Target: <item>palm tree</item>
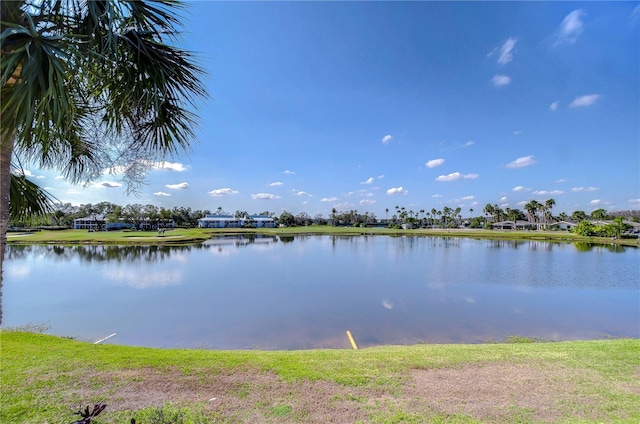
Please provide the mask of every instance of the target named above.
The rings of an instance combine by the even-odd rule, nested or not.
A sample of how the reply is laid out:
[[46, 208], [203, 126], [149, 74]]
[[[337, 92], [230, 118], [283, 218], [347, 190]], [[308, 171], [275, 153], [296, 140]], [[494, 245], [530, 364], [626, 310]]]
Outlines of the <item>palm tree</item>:
[[538, 224], [538, 219], [537, 214], [541, 209], [542, 205], [538, 202], [535, 200], [531, 200], [531, 201], [527, 203], [524, 207], [528, 214], [530, 222], [532, 221], [537, 224], [536, 225], [537, 229], [539, 229]]
[[69, 0], [26, 1], [5, 1], [0, 4], [1, 28], [0, 40], [2, 54], [0, 64], [1, 91], [0, 198], [0, 285], [10, 207], [25, 206], [24, 201], [10, 190], [12, 161], [33, 163], [43, 168], [58, 169], [73, 183], [99, 178], [104, 170], [121, 166], [126, 170], [122, 177], [133, 191], [153, 161], [172, 156], [187, 148], [192, 140], [196, 117], [188, 108], [196, 107], [196, 100], [207, 96], [199, 77], [203, 74], [190, 53], [170, 45], [178, 34], [181, 2], [172, 0], [142, 1], [107, 0], [98, 2]]
[[458, 227], [462, 224], [460, 223], [461, 219], [461, 207], [457, 207], [454, 211], [455, 218], [457, 222], [457, 227]]
[[544, 205], [543, 207], [543, 211], [545, 222], [545, 227], [548, 227], [548, 222], [552, 220], [553, 216], [551, 211], [553, 207], [556, 203], [554, 199], [552, 198], [546, 200]]

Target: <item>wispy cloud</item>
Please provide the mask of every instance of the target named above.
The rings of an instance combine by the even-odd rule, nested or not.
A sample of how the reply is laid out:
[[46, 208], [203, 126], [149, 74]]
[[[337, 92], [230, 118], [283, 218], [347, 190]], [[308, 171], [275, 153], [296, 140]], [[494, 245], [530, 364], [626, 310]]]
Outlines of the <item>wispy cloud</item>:
[[152, 162], [151, 164], [151, 168], [157, 170], [170, 170], [179, 172], [183, 172], [187, 170], [189, 168], [181, 163], [180, 163], [161, 161], [159, 162]]
[[173, 184], [168, 184], [164, 186], [168, 188], [171, 189], [187, 189], [189, 186], [190, 185], [186, 182], [181, 182], [183, 183]]
[[441, 194], [435, 194], [431, 196], [434, 198], [440, 198], [444, 196]]
[[399, 187], [397, 187], [391, 188], [386, 191], [387, 195], [401, 195], [406, 194], [409, 192], [406, 190], [401, 186]]
[[307, 196], [311, 197], [312, 195], [304, 191], [299, 191], [295, 194], [299, 196]]
[[259, 193], [255, 194], [251, 194], [251, 197], [255, 200], [267, 200], [278, 199], [281, 197], [279, 196], [274, 194], [266, 193]]
[[571, 44], [575, 43], [578, 37], [583, 31], [583, 23], [581, 18], [587, 14], [581, 9], [577, 9], [568, 14], [563, 20], [556, 32], [556, 37], [555, 45], [567, 44]]
[[284, 174], [289, 175], [294, 175], [297, 173], [293, 171], [286, 169], [288, 170], [283, 171]]
[[588, 94], [590, 95], [585, 95], [577, 97], [573, 101], [573, 102], [568, 106], [573, 108], [578, 107], [587, 107], [592, 105], [596, 102], [598, 101], [601, 96], [598, 94]]
[[92, 185], [92, 187], [97, 188], [117, 188], [122, 186], [122, 183], [110, 181], [103, 181], [101, 182], [97, 182]]
[[230, 188], [219, 188], [208, 192], [208, 194], [214, 197], [222, 197], [222, 196], [238, 194], [239, 192]]
[[522, 157], [521, 157], [507, 164], [506, 167], [512, 169], [520, 168], [530, 166], [536, 163], [536, 162], [533, 155]]
[[559, 195], [564, 194], [564, 191], [558, 190], [553, 190], [549, 191], [543, 190], [535, 190], [537, 191], [533, 191], [532, 194], [541, 196], [544, 195]]
[[491, 80], [494, 86], [498, 88], [503, 87], [511, 83], [511, 77], [504, 75], [500, 74], [496, 74]]
[[640, 18], [640, 4], [633, 9], [633, 10], [630, 16], [631, 20], [635, 22], [637, 20]]
[[340, 199], [336, 197], [326, 197], [321, 199], [321, 202], [334, 202]]
[[556, 180], [553, 182], [558, 183], [562, 183], [567, 182], [567, 180], [563, 178]]
[[640, 198], [636, 198], [638, 199], [629, 199], [628, 202], [632, 204], [640, 205]]
[[166, 197], [170, 197], [171, 195], [171, 194], [159, 191], [160, 192], [154, 192], [153, 195], [155, 196]]
[[570, 190], [573, 192], [591, 192], [599, 190], [599, 188], [597, 187], [575, 187]]
[[374, 178], [372, 177], [371, 177], [366, 180], [367, 181], [360, 182], [360, 184], [372, 184], [374, 182]]
[[447, 175], [441, 175], [434, 179], [437, 181], [444, 182], [449, 182], [467, 179], [474, 179], [478, 178], [479, 174], [462, 174], [459, 172], [455, 172]]
[[381, 140], [382, 144], [388, 144], [393, 138], [393, 136], [389, 134], [387, 135], [385, 135]]
[[376, 200], [368, 199], [363, 199], [359, 201], [360, 206], [361, 205], [371, 205], [376, 203]]
[[470, 195], [471, 196], [465, 196], [460, 199], [463, 201], [473, 200], [475, 196]]
[[434, 168], [442, 165], [445, 161], [445, 159], [439, 158], [440, 159], [435, 159], [429, 160], [424, 164], [429, 168]]
[[598, 205], [602, 203], [603, 202], [599, 199], [594, 199], [590, 201], [590, 204], [593, 205]]
[[487, 55], [492, 56], [493, 54], [498, 53], [497, 64], [504, 65], [508, 63], [513, 60], [513, 50], [517, 41], [516, 38], [511, 37], [505, 41], [500, 47], [495, 49]]
[[284, 183], [277, 181], [279, 182], [273, 182], [268, 185], [273, 187], [277, 186], [282, 186], [283, 184]]
[[518, 192], [521, 191], [529, 191], [530, 189], [523, 186], [517, 186], [513, 188], [512, 191]]
[[554, 101], [556, 102], [551, 103], [549, 107], [550, 110], [552, 111], [556, 111], [558, 109], [560, 102], [558, 101]]
[[380, 175], [376, 178], [380, 179], [384, 179], [385, 175]]

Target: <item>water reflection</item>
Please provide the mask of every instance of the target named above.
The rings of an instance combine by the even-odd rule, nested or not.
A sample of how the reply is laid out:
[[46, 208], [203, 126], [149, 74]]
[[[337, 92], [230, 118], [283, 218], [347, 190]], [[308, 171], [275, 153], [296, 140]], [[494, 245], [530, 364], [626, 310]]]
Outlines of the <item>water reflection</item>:
[[71, 261], [80, 260], [87, 263], [98, 262], [156, 262], [164, 260], [174, 255], [202, 248], [198, 245], [182, 246], [125, 246], [95, 245], [79, 246], [19, 245], [9, 247], [6, 258], [10, 260], [18, 260], [34, 256], [41, 259], [57, 261]]
[[[599, 244], [580, 242], [575, 242], [574, 245], [578, 251], [582, 252], [601, 251], [605, 250], [609, 252], [616, 253], [622, 253], [626, 251], [627, 247], [615, 244]], [[634, 248], [629, 247], [630, 250]]]
[[5, 325], [16, 326], [31, 322], [49, 322], [55, 334], [95, 340], [114, 331], [118, 334], [110, 343], [168, 347], [254, 348], [280, 349], [349, 347], [344, 331], [350, 329], [361, 347], [379, 344], [427, 342], [473, 342], [502, 339], [509, 334], [560, 340], [609, 336], [640, 337], [638, 296], [640, 292], [639, 249], [609, 250], [608, 246], [579, 247], [573, 244], [547, 243], [541, 241], [479, 240], [450, 237], [318, 236], [218, 236], [198, 246], [9, 246], [5, 268]]

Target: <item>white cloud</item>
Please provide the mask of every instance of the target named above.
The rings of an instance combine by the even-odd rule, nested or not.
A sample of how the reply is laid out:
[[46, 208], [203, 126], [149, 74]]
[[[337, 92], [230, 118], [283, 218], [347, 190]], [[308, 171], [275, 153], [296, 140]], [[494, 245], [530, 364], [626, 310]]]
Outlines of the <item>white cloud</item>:
[[435, 194], [431, 196], [434, 198], [440, 198], [444, 196], [441, 194]]
[[583, 32], [583, 23], [581, 17], [587, 14], [582, 9], [577, 9], [568, 14], [563, 20], [558, 29], [556, 35], [556, 40], [555, 45], [566, 44], [571, 44], [575, 43], [578, 37]]
[[386, 176], [383, 175], [380, 175], [376, 178], [381, 179], [382, 179]]
[[296, 194], [296, 195], [301, 196], [307, 196], [311, 197], [312, 196], [308, 193], [304, 191], [298, 191]]
[[464, 143], [461, 147], [468, 147], [473, 145], [476, 143], [473, 141], [468, 141]]
[[498, 64], [503, 65], [512, 61], [513, 57], [512, 51], [515, 46], [517, 40], [514, 38], [509, 38], [499, 49], [500, 54], [497, 61]]
[[230, 188], [222, 188], [218, 189], [215, 189], [206, 193], [214, 197], [219, 197], [229, 195], [238, 194], [239, 192]]
[[267, 200], [278, 199], [281, 197], [280, 196], [268, 193], [258, 193], [256, 194], [251, 194], [251, 197], [255, 200]]
[[155, 196], [166, 197], [170, 197], [171, 195], [172, 194], [161, 192], [154, 192], [153, 195]]
[[401, 186], [399, 187], [397, 187], [391, 188], [386, 191], [387, 195], [397, 195], [406, 194], [409, 192], [406, 190]]
[[183, 183], [173, 184], [168, 184], [164, 186], [168, 188], [171, 189], [187, 189], [189, 186], [190, 185], [186, 182], [181, 182]]
[[555, 183], [562, 183], [567, 182], [567, 180], [563, 178], [556, 180]]
[[151, 165], [152, 169], [161, 170], [170, 170], [180, 172], [186, 171], [189, 168], [181, 163], [179, 163], [178, 163], [162, 161], [160, 162], [152, 162]]
[[529, 189], [525, 187], [521, 186], [517, 186], [515, 187], [511, 190], [517, 192], [522, 191], [528, 191]]
[[376, 202], [376, 200], [367, 199], [363, 199], [361, 200], [360, 200], [359, 204], [364, 205], [368, 205], [375, 204]]
[[273, 187], [276, 186], [280, 186], [284, 184], [281, 182], [275, 182], [271, 183], [268, 185]]
[[541, 195], [539, 196], [546, 195], [559, 195], [564, 194], [564, 191], [558, 190], [547, 191], [545, 190], [537, 190], [532, 192], [532, 194], [536, 195]]
[[515, 160], [506, 165], [506, 167], [512, 169], [526, 167], [535, 164], [536, 162], [533, 155], [518, 158]]
[[64, 177], [60, 175], [57, 176], [53, 178], [56, 180], [60, 180], [65, 178]]
[[110, 181], [104, 181], [102, 182], [97, 182], [92, 185], [92, 187], [97, 188], [117, 188], [122, 186], [122, 183]]
[[549, 107], [550, 110], [552, 111], [556, 111], [558, 109], [560, 102], [558, 101], [554, 101], [556, 102], [551, 103]]
[[501, 197], [499, 201], [502, 202], [507, 202], [508, 200], [509, 199], [505, 196]]
[[598, 101], [601, 96], [598, 94], [588, 94], [590, 95], [585, 95], [575, 98], [569, 106], [570, 107], [574, 108], [579, 107], [587, 107], [592, 105], [597, 101]]
[[502, 87], [507, 85], [511, 83], [511, 77], [504, 75], [500, 74], [496, 74], [491, 80], [494, 86], [497, 87]]
[[640, 198], [636, 199], [629, 199], [628, 202], [634, 204], [639, 204], [640, 206]]
[[575, 187], [570, 190], [573, 192], [590, 192], [599, 190], [599, 188], [597, 187]]
[[386, 135], [381, 139], [381, 141], [383, 144], [387, 144], [393, 139], [392, 135], [388, 135], [390, 134]]
[[592, 205], [598, 205], [602, 203], [603, 202], [599, 199], [593, 199], [595, 200], [591, 200], [590, 203]]
[[374, 182], [374, 178], [372, 177], [369, 178], [365, 181], [364, 181], [359, 184], [372, 184]]
[[468, 196], [465, 196], [460, 199], [463, 201], [473, 200], [474, 198], [474, 196], [470, 196], [472, 195]]
[[436, 181], [447, 182], [455, 181], [463, 179], [474, 179], [478, 178], [478, 174], [468, 174], [464, 175], [458, 172], [454, 172], [447, 175], [441, 175], [439, 176], [435, 179]]
[[436, 159], [428, 160], [425, 165], [429, 168], [432, 168], [440, 166], [445, 162], [445, 159], [439, 158], [440, 159]]
[[293, 171], [286, 169], [288, 170], [283, 171], [284, 174], [289, 175], [294, 175], [297, 173]]
[[322, 197], [321, 202], [334, 202], [340, 199], [336, 197], [329, 197], [327, 198], [323, 198]]

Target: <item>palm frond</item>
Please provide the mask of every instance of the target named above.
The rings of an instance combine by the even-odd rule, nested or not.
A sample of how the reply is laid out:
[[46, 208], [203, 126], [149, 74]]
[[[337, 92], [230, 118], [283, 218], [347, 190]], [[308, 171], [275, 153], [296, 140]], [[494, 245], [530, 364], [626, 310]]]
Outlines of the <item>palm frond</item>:
[[10, 189], [10, 202], [9, 200], [11, 218], [17, 220], [26, 220], [31, 218], [43, 216], [53, 211], [55, 201], [57, 200], [45, 190], [26, 178], [24, 175], [19, 175], [11, 174]]

